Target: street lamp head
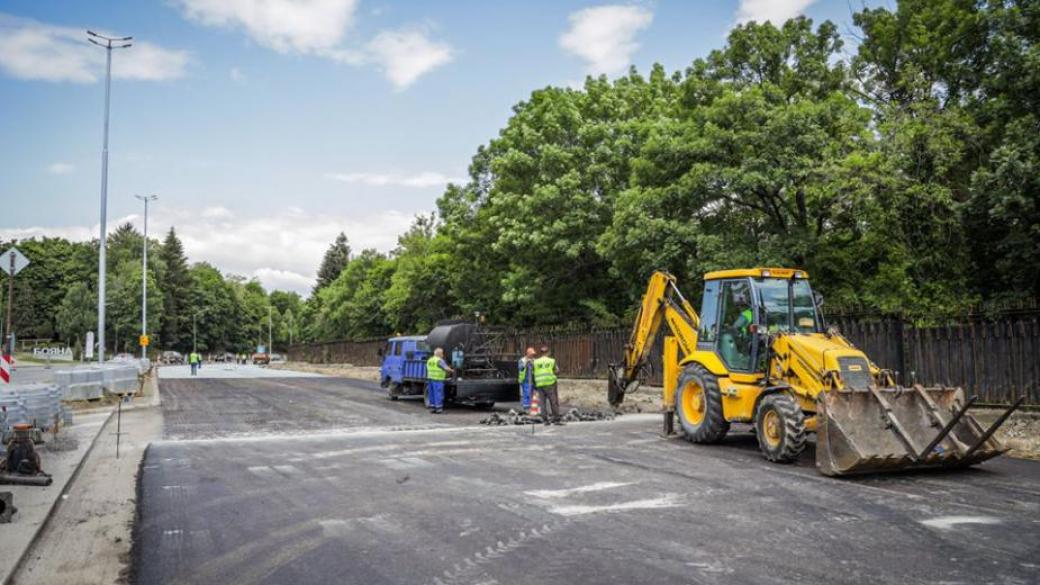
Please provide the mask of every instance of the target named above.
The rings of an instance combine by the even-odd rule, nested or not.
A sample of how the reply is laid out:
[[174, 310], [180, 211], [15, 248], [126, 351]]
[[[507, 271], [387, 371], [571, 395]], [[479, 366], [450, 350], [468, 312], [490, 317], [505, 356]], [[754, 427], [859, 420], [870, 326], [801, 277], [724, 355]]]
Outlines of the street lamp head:
[[143, 195], [135, 194], [134, 197], [139, 200], [144, 201], [154, 201], [158, 199], [158, 196], [155, 194]]
[[89, 36], [94, 37], [108, 41], [130, 41], [134, 38], [132, 36], [118, 37], [108, 37], [95, 32], [90, 30], [86, 30], [86, 32]]

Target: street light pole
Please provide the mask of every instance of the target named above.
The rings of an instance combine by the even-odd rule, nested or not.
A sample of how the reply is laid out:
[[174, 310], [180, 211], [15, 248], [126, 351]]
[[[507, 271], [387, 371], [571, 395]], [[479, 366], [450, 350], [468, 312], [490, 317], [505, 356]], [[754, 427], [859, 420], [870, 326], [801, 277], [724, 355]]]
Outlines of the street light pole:
[[196, 322], [197, 312], [193, 312], [192, 316], [193, 318], [193, 353], [197, 351], [197, 329]]
[[[143, 247], [142, 278], [142, 342], [147, 335], [147, 272], [148, 266], [147, 262], [148, 256], [148, 206], [150, 201], [155, 201], [158, 197], [154, 193], [146, 196], [136, 195], [134, 197], [144, 202], [143, 236], [144, 240]], [[142, 359], [146, 359], [147, 346], [142, 343], [141, 349]]]
[[269, 333], [268, 354], [273, 353], [273, 347], [272, 324], [272, 308], [269, 304], [268, 310], [269, 316], [268, 322], [269, 321], [268, 325]]
[[112, 48], [129, 48], [131, 44], [132, 37], [109, 38], [87, 30], [88, 41], [106, 50], [106, 73], [102, 165], [100, 205], [99, 265], [98, 298], [98, 341], [99, 345], [98, 364], [104, 364], [105, 344], [106, 261], [107, 225], [106, 227], [107, 211], [108, 156]]

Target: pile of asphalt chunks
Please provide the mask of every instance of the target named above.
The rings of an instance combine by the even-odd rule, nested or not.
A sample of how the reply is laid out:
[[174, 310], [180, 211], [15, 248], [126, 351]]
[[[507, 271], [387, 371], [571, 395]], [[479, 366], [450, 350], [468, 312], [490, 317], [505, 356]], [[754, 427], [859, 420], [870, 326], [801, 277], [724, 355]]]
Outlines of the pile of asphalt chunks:
[[[536, 424], [543, 424], [544, 418], [540, 415], [531, 415], [524, 412], [511, 409], [507, 414], [501, 414], [496, 412], [481, 420], [480, 424], [495, 426]], [[564, 422], [580, 422], [612, 420], [618, 415], [612, 412], [591, 411], [581, 410], [577, 408], [572, 408], [560, 418]]]

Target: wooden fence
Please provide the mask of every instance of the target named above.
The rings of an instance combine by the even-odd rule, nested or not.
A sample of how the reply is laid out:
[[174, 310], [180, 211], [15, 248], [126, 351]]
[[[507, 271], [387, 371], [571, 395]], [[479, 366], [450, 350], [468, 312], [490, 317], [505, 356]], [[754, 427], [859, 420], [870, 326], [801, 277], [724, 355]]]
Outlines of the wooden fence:
[[[957, 324], [940, 327], [915, 327], [896, 318], [832, 317], [831, 323], [881, 367], [897, 371], [902, 384], [917, 382], [927, 385], [960, 386], [984, 403], [1005, 404], [1025, 395], [1027, 405], [1040, 406], [1040, 313], [1027, 313], [988, 320], [968, 318]], [[504, 334], [504, 352], [516, 356], [528, 346], [550, 345], [564, 377], [605, 379], [608, 365], [620, 360], [629, 335], [629, 330], [598, 330], [571, 332], [532, 330]], [[288, 352], [290, 360], [317, 363], [349, 363], [361, 366], [379, 366], [378, 350], [385, 343], [380, 338], [357, 341], [341, 341], [295, 345]], [[659, 338], [652, 350], [648, 383], [657, 385], [661, 383], [662, 342]]]

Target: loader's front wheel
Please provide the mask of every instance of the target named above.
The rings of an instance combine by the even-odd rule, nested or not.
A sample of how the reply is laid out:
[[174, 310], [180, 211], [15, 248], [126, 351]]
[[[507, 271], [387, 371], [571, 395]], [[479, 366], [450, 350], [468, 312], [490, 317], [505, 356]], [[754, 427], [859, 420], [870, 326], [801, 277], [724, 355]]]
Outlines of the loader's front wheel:
[[676, 415], [687, 439], [695, 443], [714, 443], [723, 439], [729, 430], [729, 424], [724, 418], [720, 391], [717, 378], [703, 367], [698, 364], [691, 364], [685, 368], [679, 379], [676, 397]]
[[796, 461], [806, 445], [805, 418], [801, 408], [791, 396], [781, 393], [765, 396], [759, 404], [755, 419], [756, 432], [760, 448], [767, 459], [774, 462], [787, 463]]

